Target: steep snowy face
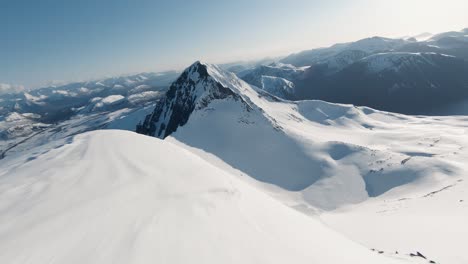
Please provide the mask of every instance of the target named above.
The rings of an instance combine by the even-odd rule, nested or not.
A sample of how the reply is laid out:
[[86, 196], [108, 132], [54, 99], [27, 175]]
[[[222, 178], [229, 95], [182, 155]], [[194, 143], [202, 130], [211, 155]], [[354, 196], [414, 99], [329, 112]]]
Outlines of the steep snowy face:
[[227, 73], [218, 68], [217, 66], [196, 62], [185, 70], [177, 80], [172, 84], [167, 93], [165, 100], [157, 105], [152, 115], [147, 116], [143, 124], [138, 125], [137, 132], [140, 133], [164, 138], [174, 132], [179, 126], [183, 126], [188, 121], [189, 117], [194, 110], [199, 110], [207, 107], [210, 102], [219, 99], [226, 99], [243, 102], [242, 97], [234, 91], [237, 89], [236, 84], [229, 83], [228, 79], [237, 80], [234, 76], [227, 76]]
[[248, 73], [243, 75], [241, 79], [248, 83], [257, 87], [262, 88], [262, 80], [263, 76], [272, 76], [282, 78], [289, 81], [293, 81], [300, 78], [300, 77], [305, 71], [308, 67], [296, 67], [289, 64], [279, 63], [273, 63], [269, 65], [262, 65], [258, 67], [253, 69]]
[[262, 76], [261, 83], [261, 88], [271, 94], [276, 96], [280, 98], [289, 99], [293, 99], [294, 97], [294, 92], [295, 94], [294, 87], [295, 87], [294, 83], [283, 78], [270, 76]]
[[336, 55], [318, 62], [319, 65], [322, 65], [328, 67], [325, 70], [326, 75], [329, 75], [337, 72], [341, 70], [355, 62], [369, 55], [367, 52], [359, 50], [346, 50], [341, 52]]
[[294, 82], [301, 79], [308, 67], [296, 67], [292, 65], [276, 62], [278, 63], [272, 63], [268, 65], [262, 65], [243, 73], [239, 77], [249, 84], [264, 90], [271, 94], [284, 99], [291, 100], [295, 99]]

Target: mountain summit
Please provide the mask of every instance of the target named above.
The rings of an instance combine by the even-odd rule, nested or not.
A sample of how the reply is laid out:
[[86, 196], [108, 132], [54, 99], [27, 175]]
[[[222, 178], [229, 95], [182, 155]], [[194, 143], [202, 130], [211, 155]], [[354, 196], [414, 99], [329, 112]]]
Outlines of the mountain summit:
[[137, 132], [162, 138], [164, 138], [176, 131], [177, 127], [182, 126], [187, 122], [190, 115], [195, 109], [200, 109], [204, 108], [212, 101], [218, 99], [228, 99], [239, 101], [244, 101], [237, 92], [236, 83], [228, 83], [229, 80], [237, 81], [237, 79], [232, 73], [228, 73], [213, 65], [204, 63], [197, 61], [185, 70], [181, 75], [170, 87], [163, 103], [158, 104], [154, 112], [145, 119], [144, 123], [137, 127]]

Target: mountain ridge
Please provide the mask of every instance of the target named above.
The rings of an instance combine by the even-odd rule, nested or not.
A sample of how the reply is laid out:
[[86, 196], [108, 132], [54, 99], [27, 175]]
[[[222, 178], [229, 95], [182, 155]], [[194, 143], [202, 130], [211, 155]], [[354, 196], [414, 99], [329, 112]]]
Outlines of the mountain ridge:
[[[379, 132], [387, 130], [381, 120], [390, 120], [399, 129], [404, 129], [406, 122], [422, 122], [418, 118], [377, 111], [369, 108], [329, 103], [321, 101], [287, 101], [251, 86], [233, 75], [213, 66], [201, 64], [209, 77], [201, 78], [196, 74], [197, 83], [191, 78], [199, 64], [195, 64], [188, 68], [175, 83], [172, 87], [174, 94], [180, 94], [157, 105], [152, 113], [146, 117], [144, 122], [137, 126], [137, 132], [157, 137], [174, 139], [197, 149], [201, 149], [220, 158], [233, 167], [264, 183], [275, 185], [288, 191], [299, 192], [303, 195], [306, 203], [312, 202], [314, 206], [326, 209], [335, 208], [347, 203], [359, 203], [371, 197], [379, 196], [412, 182], [428, 177], [416, 167], [418, 163], [411, 165], [403, 163], [397, 166], [389, 165], [389, 171], [371, 166], [364, 164], [379, 164], [376, 160], [408, 159], [410, 153], [418, 153], [422, 150], [408, 152], [396, 149], [369, 148], [366, 142], [362, 140], [362, 133], [379, 137]], [[329, 181], [334, 182], [339, 186], [349, 182], [352, 177], [356, 182], [352, 188], [329, 192], [317, 187]], [[220, 89], [219, 84], [230, 91], [220, 96], [215, 96]], [[342, 129], [353, 131], [343, 137]], [[406, 175], [397, 179], [393, 176], [399, 173]], [[441, 159], [433, 162], [446, 164], [445, 160]], [[432, 172], [424, 172], [430, 175], [438, 170], [431, 167]], [[343, 167], [348, 168], [348, 174], [343, 174]], [[183, 122], [171, 122], [171, 120], [183, 120]], [[359, 156], [360, 160], [354, 160], [354, 156]], [[174, 124], [169, 130], [167, 124]], [[147, 131], [141, 128], [154, 128]], [[419, 148], [411, 143], [412, 148]]]

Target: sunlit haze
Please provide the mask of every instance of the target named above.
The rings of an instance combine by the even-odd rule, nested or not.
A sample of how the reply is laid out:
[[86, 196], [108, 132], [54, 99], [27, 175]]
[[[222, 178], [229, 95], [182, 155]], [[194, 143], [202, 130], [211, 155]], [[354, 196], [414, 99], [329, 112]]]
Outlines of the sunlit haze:
[[66, 81], [90, 79], [105, 76], [146, 71], [159, 71], [184, 68], [197, 59], [217, 63], [280, 56], [295, 52], [373, 36], [399, 37], [415, 35], [425, 32], [435, 33], [468, 27], [468, 0], [396, 0], [392, 1], [360, 0], [347, 1], [341, 0], [319, 1], [308, 0], [282, 1], [259, 0], [217, 1], [213, 0], [187, 1], [151, 1], [147, 0], [135, 1], [112, 0], [102, 1], [89, 0], [75, 1], [62, 1], [54, 0], [34, 1], [19, 0], [15, 1], [3, 1], [0, 5], [0, 83], [36, 87], [56, 81]]

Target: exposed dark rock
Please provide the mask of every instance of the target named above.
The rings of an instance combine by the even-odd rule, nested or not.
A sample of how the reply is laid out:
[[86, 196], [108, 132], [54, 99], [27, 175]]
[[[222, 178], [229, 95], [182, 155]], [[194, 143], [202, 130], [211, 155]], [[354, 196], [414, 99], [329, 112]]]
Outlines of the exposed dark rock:
[[425, 256], [418, 251], [415, 253], [417, 254], [411, 253], [410, 252], [410, 256], [413, 257], [418, 257], [422, 258], [427, 259]]
[[235, 100], [243, 100], [240, 96], [214, 79], [208, 72], [208, 66], [199, 62], [198, 61], [184, 71], [181, 75], [170, 87], [164, 100], [157, 104], [152, 114], [148, 115], [143, 123], [137, 126], [136, 131], [138, 133], [164, 138], [176, 131], [178, 127], [184, 126], [187, 122], [192, 112], [196, 109], [202, 109], [208, 106], [211, 101], [217, 99], [231, 98]]

